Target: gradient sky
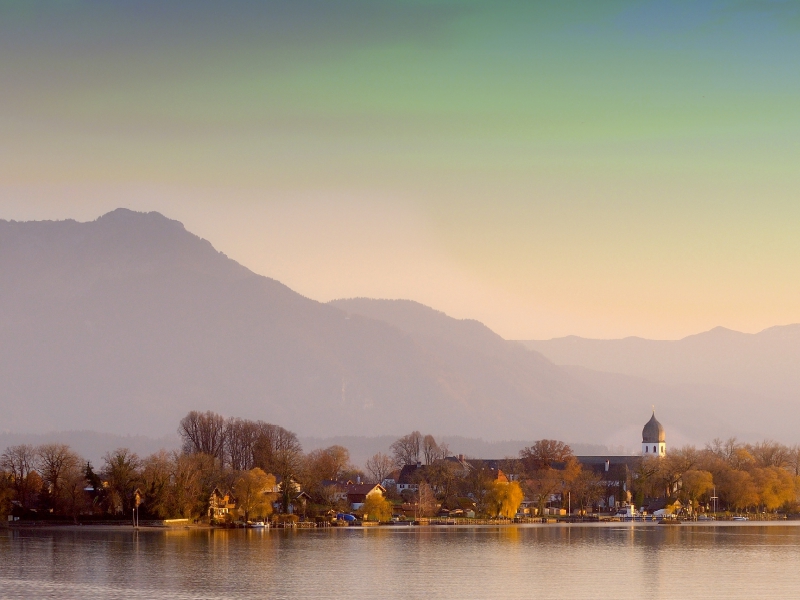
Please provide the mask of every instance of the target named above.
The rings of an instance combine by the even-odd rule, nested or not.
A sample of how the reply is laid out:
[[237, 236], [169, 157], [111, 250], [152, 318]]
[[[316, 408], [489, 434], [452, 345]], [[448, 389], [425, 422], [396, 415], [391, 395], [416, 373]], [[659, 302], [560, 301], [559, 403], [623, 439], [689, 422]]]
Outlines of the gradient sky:
[[626, 2], [383, 1], [340, 0], [272, 2], [0, 0], [0, 219], [91, 219], [118, 206], [157, 211], [176, 219], [246, 266], [318, 300], [357, 296], [412, 298], [456, 316], [477, 318], [508, 338], [546, 338], [564, 335], [676, 338], [720, 325], [748, 332], [800, 320], [800, 2], [759, 0]]

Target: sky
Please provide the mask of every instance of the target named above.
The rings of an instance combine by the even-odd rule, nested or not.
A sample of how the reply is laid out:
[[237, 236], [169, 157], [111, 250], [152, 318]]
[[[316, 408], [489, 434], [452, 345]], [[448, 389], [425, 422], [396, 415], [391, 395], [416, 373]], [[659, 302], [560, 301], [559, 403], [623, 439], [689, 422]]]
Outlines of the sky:
[[476, 318], [508, 339], [544, 339], [561, 336], [678, 338], [717, 326], [751, 332], [800, 320], [800, 5], [796, 1], [756, 0], [507, 2], [502, 0], [242, 1], [0, 0], [0, 219], [93, 219], [117, 207], [159, 212], [177, 220], [253, 271], [276, 279], [320, 302], [343, 297], [411, 298], [459, 318]]

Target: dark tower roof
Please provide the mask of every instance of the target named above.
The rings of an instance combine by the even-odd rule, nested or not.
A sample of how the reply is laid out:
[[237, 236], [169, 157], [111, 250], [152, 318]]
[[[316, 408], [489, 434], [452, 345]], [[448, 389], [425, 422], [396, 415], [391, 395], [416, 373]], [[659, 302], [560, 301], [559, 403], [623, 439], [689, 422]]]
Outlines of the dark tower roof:
[[654, 411], [651, 418], [644, 427], [642, 433], [642, 443], [660, 443], [665, 442], [665, 432], [663, 427], [655, 417]]

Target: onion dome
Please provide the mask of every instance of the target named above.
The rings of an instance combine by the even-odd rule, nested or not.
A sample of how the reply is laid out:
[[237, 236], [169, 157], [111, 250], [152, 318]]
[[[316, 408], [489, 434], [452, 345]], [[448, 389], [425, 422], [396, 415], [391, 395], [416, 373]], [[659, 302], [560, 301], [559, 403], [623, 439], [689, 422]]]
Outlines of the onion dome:
[[646, 444], [651, 442], [652, 444], [665, 442], [665, 432], [663, 427], [655, 417], [654, 411], [651, 418], [644, 427], [642, 433], [642, 443]]

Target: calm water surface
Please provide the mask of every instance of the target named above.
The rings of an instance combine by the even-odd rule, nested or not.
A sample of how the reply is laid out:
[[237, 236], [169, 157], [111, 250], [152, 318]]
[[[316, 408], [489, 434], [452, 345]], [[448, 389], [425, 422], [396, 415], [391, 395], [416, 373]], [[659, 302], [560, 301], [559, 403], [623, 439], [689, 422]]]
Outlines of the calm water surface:
[[800, 598], [800, 527], [747, 524], [736, 526], [672, 526], [615, 524], [600, 526], [542, 526], [451, 528], [355, 528], [322, 530], [222, 531], [96, 531], [22, 530], [0, 531], [0, 598], [218, 599], [241, 598], [478, 599], [567, 599], [606, 598], [621, 599], [722, 598]]

